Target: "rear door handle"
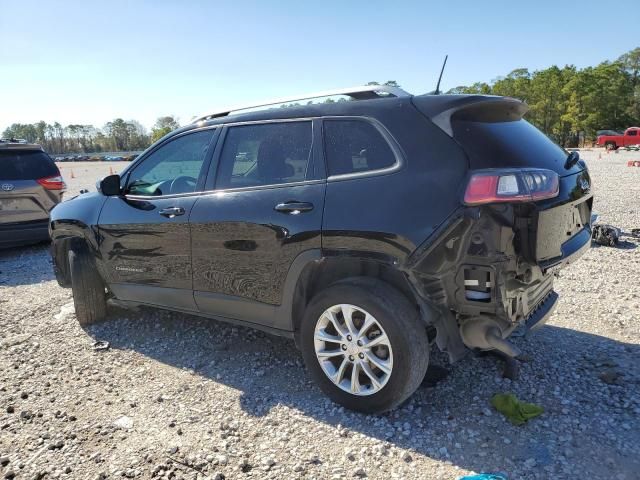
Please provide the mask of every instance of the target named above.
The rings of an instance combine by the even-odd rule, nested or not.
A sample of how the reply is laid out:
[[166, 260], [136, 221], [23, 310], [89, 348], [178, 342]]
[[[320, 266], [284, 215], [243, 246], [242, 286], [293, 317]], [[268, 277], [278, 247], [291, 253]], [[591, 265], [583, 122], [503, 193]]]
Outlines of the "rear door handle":
[[291, 202], [279, 203], [273, 208], [278, 212], [290, 214], [295, 215], [305, 212], [313, 210], [314, 207], [312, 203], [306, 202], [297, 202], [293, 201]]
[[162, 209], [158, 212], [162, 215], [169, 218], [174, 218], [174, 217], [183, 215], [185, 213], [185, 209], [182, 207], [169, 207]]

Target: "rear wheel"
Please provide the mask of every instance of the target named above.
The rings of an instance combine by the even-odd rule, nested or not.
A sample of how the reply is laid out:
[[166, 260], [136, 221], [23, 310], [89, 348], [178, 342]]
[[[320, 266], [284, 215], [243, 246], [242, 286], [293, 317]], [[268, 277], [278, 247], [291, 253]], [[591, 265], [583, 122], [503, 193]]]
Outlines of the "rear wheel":
[[105, 288], [102, 279], [95, 268], [95, 264], [87, 249], [83, 247], [78, 247], [68, 251], [69, 264], [73, 297], [76, 317], [81, 326], [87, 326], [106, 319], [106, 299]]
[[604, 144], [606, 145], [605, 146], [606, 150], [616, 150], [617, 148], [616, 144], [613, 142], [608, 142]]
[[375, 279], [362, 278], [338, 283], [321, 292], [313, 298], [306, 310], [301, 329], [301, 344], [303, 356], [308, 370], [323, 391], [334, 401], [350, 409], [368, 413], [380, 413], [397, 407], [417, 389], [425, 375], [429, 360], [429, 346], [426, 331], [418, 316], [418, 311], [405, 296], [390, 286]]

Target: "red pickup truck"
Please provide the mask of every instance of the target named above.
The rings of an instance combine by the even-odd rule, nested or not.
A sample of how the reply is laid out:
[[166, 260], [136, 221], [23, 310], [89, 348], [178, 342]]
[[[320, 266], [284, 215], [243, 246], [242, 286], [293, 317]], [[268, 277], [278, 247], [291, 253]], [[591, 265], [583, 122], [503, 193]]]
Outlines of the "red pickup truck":
[[640, 144], [640, 127], [630, 127], [621, 135], [599, 135], [597, 138], [597, 146], [603, 146], [608, 150], [615, 150], [621, 147]]

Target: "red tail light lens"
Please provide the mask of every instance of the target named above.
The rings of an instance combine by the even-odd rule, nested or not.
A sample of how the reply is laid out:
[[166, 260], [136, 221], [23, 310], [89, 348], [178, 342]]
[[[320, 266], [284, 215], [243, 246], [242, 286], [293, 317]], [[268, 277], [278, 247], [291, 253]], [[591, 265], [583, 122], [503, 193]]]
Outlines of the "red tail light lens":
[[58, 175], [59, 176], [54, 176], [38, 179], [37, 182], [47, 190], [66, 190], [66, 185], [62, 177]]
[[467, 186], [463, 202], [468, 205], [477, 205], [494, 203], [531, 202], [556, 197], [559, 192], [559, 178], [557, 173], [544, 169], [507, 169], [503, 170], [486, 170], [473, 173]]

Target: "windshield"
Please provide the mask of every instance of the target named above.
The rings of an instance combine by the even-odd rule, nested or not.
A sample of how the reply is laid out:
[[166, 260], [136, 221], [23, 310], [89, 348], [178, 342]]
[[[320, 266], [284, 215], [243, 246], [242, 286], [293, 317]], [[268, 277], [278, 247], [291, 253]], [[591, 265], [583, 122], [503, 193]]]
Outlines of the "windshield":
[[610, 130], [599, 130], [601, 131], [597, 131], [596, 135], [598, 136], [609, 135], [622, 135], [623, 133], [618, 131]]

